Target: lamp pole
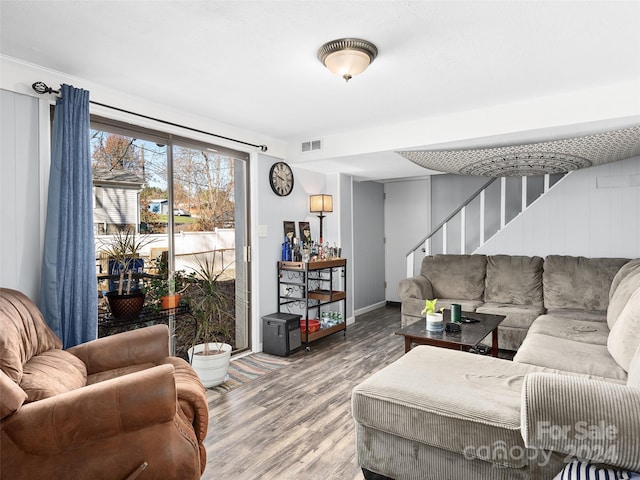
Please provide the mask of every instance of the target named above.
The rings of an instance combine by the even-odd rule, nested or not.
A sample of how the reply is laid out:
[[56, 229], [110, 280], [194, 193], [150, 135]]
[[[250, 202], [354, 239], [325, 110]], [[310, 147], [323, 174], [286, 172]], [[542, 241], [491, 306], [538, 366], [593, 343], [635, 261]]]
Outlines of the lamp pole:
[[323, 242], [323, 220], [325, 217], [325, 216], [321, 210], [320, 215], [318, 215], [318, 217], [320, 220], [320, 228], [319, 230], [320, 232], [319, 241], [321, 245]]

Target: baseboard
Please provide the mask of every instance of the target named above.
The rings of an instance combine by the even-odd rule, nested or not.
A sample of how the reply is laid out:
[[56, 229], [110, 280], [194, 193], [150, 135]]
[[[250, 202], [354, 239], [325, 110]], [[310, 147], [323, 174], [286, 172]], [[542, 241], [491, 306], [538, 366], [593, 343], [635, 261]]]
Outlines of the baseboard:
[[384, 307], [387, 303], [388, 302], [382, 301], [356, 310], [354, 311], [354, 315], [356, 316], [361, 315], [380, 308]]

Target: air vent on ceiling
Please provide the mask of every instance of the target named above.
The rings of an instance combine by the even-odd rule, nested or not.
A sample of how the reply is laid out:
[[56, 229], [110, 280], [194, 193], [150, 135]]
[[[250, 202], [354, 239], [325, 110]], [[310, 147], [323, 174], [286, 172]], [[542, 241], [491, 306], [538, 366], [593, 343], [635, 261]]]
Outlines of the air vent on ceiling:
[[321, 140], [313, 140], [311, 141], [306, 141], [301, 143], [301, 151], [304, 152], [319, 150], [322, 148], [322, 144]]

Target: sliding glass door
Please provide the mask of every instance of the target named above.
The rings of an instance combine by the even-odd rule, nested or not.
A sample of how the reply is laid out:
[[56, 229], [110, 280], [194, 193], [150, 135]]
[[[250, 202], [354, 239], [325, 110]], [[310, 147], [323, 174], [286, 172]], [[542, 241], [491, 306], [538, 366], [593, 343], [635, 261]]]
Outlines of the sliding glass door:
[[[138, 326], [134, 321], [156, 321], [166, 315], [175, 327], [176, 354], [184, 356], [185, 351], [196, 340], [193, 325], [189, 323], [189, 284], [206, 270], [216, 278], [220, 291], [224, 293], [228, 321], [218, 334], [237, 351], [250, 348], [249, 297], [250, 280], [247, 255], [249, 235], [248, 222], [247, 154], [194, 140], [96, 118], [92, 123], [92, 149], [94, 172], [94, 222], [96, 237], [96, 265], [101, 298], [120, 281], [110, 267], [109, 248], [126, 234], [134, 235], [140, 247], [137, 261], [132, 263], [135, 286], [145, 291], [144, 309], [136, 319], [122, 319], [119, 323], [105, 300], [100, 301], [100, 321], [109, 326], [124, 324]], [[167, 312], [160, 309], [158, 296], [166, 291], [184, 294], [181, 308]], [[99, 333], [107, 335], [114, 332], [99, 328]]]

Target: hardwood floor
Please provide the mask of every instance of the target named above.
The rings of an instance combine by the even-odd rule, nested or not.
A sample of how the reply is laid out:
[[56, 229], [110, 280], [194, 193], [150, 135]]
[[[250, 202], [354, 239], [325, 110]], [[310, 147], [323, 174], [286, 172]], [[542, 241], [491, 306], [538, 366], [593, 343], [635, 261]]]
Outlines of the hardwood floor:
[[382, 308], [357, 317], [355, 324], [348, 326], [346, 337], [338, 333], [312, 343], [310, 353], [303, 350], [289, 357], [291, 364], [261, 377], [213, 400], [210, 404], [210, 420], [208, 436], [205, 442], [208, 457], [203, 479], [246, 480], [255, 479], [354, 480], [363, 478], [355, 459], [355, 433], [350, 411], [351, 389], [373, 373], [402, 356], [404, 349], [403, 338], [393, 333], [400, 328], [400, 306]]

